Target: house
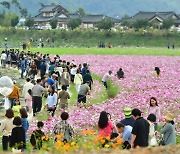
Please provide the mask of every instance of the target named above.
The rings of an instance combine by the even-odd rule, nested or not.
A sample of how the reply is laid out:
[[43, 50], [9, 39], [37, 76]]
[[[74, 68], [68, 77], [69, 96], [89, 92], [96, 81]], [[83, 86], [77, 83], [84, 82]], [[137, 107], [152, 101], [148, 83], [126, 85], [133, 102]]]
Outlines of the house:
[[[133, 16], [129, 18], [124, 19], [124, 21], [128, 21], [128, 22], [132, 23], [138, 20], [147, 19], [149, 22], [150, 23], [155, 26], [158, 27], [160, 27], [163, 23], [163, 21], [168, 19], [170, 18], [174, 20], [174, 22], [180, 19], [180, 17], [174, 12], [147, 12], [139, 11], [138, 13]], [[177, 24], [176, 25], [177, 27]]]
[[39, 14], [38, 15], [34, 17], [35, 24], [39, 26], [43, 26], [50, 27], [50, 21], [53, 19], [57, 19], [58, 23], [57, 24], [57, 28], [60, 29], [67, 29], [67, 24], [70, 19], [74, 19], [78, 18], [81, 19], [82, 23], [80, 26], [80, 28], [94, 28], [98, 22], [102, 21], [104, 19], [109, 19], [115, 24], [117, 24], [119, 21], [116, 19], [109, 17], [105, 15], [91, 15], [89, 14], [85, 16], [81, 16], [80, 14], [76, 13], [70, 13], [64, 8], [60, 5], [47, 5], [39, 10]]

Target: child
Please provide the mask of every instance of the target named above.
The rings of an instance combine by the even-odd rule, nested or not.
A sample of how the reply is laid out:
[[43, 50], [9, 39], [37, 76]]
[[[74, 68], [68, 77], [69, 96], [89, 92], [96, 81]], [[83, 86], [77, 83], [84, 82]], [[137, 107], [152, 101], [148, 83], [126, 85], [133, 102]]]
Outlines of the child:
[[25, 108], [21, 108], [20, 110], [20, 114], [22, 119], [22, 127], [23, 127], [25, 131], [25, 136], [27, 140], [27, 138], [26, 133], [29, 128], [29, 124], [27, 118], [28, 117], [27, 112]]
[[34, 150], [35, 149], [41, 149], [42, 147], [42, 137], [45, 136], [44, 131], [43, 133], [42, 129], [44, 125], [44, 123], [40, 121], [37, 123], [37, 125], [38, 129], [34, 131], [33, 132], [30, 139], [30, 143], [32, 144]]
[[14, 116], [19, 116], [20, 115], [20, 111], [21, 107], [19, 99], [15, 99], [15, 104], [12, 109], [14, 112]]
[[30, 89], [29, 88], [27, 97], [26, 102], [26, 108], [30, 115], [32, 112], [32, 90]]
[[13, 121], [13, 123], [15, 126], [12, 130], [10, 141], [10, 147], [13, 147], [15, 149], [19, 149], [17, 150], [24, 151], [22, 150], [26, 149], [26, 144], [25, 135], [25, 131], [23, 127], [21, 126], [22, 124], [21, 118], [18, 116], [16, 116]]
[[[62, 141], [66, 143], [69, 142], [71, 142], [75, 134], [73, 129], [70, 124], [69, 124], [67, 120], [68, 120], [69, 116], [70, 115], [66, 112], [64, 112], [61, 114], [61, 118], [62, 120], [58, 122], [55, 126], [53, 130], [53, 134], [56, 135], [64, 134], [63, 135]], [[57, 139], [58, 138], [55, 138], [55, 142]]]

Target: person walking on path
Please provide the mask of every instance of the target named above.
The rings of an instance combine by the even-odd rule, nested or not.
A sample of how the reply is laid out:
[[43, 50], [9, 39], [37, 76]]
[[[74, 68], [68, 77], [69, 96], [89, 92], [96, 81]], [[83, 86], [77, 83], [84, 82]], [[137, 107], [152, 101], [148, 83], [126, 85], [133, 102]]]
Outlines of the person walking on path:
[[26, 82], [23, 87], [22, 93], [22, 97], [24, 97], [26, 102], [27, 98], [28, 100], [28, 90], [31, 89], [31, 91], [34, 86], [30, 81], [31, 81], [29, 77], [28, 79], [27, 77]]
[[33, 87], [32, 91], [33, 101], [33, 116], [35, 116], [37, 112], [40, 112], [42, 107], [42, 96], [43, 92], [48, 92], [48, 88], [45, 88], [41, 86], [41, 79], [37, 79], [37, 84]]
[[84, 106], [86, 102], [86, 95], [89, 95], [90, 93], [89, 83], [87, 80], [87, 82], [81, 85], [80, 88], [78, 95], [78, 106], [82, 107], [81, 106], [81, 104], [82, 102]]
[[87, 70], [85, 76], [83, 78], [83, 83], [89, 82], [90, 91], [92, 88], [93, 80], [89, 70]]
[[59, 92], [60, 106], [60, 108], [65, 110], [68, 109], [68, 99], [70, 99], [70, 96], [68, 92], [67, 93], [67, 88], [64, 84], [62, 87], [62, 91]]
[[78, 69], [74, 79], [74, 83], [76, 88], [76, 91], [79, 92], [81, 84], [83, 83], [83, 79], [81, 73], [80, 75], [80, 70]]
[[19, 99], [20, 97], [20, 92], [19, 88], [16, 84], [16, 81], [13, 81], [14, 85], [14, 88], [12, 92], [8, 97], [11, 104], [11, 109], [14, 105], [14, 103], [15, 99]]

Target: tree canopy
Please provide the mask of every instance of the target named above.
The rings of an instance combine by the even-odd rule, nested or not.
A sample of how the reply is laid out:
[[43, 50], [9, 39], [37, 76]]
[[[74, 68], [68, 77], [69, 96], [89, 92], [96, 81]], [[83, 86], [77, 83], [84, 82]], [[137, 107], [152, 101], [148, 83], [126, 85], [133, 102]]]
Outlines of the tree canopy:
[[70, 19], [67, 24], [68, 26], [68, 28], [72, 29], [72, 30], [80, 26], [82, 22], [81, 19], [77, 18], [75, 19]]
[[113, 22], [109, 19], [104, 19], [97, 24], [97, 28], [100, 29], [108, 30], [112, 28], [113, 24]]

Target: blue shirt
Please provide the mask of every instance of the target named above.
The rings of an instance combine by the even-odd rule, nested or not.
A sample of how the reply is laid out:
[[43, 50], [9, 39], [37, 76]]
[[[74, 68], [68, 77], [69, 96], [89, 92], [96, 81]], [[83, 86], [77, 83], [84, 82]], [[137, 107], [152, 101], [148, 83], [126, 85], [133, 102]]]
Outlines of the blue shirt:
[[122, 140], [125, 141], [129, 141], [127, 142], [131, 143], [131, 137], [132, 127], [128, 125], [129, 126], [125, 126], [124, 129]]
[[84, 77], [87, 71], [87, 68], [83, 67], [85, 68], [82, 68], [82, 77]]
[[120, 121], [120, 122], [126, 126], [129, 125], [133, 127], [135, 121], [132, 117], [130, 118], [126, 118]]
[[29, 129], [29, 124], [27, 118], [22, 118], [22, 127], [24, 128], [25, 132]]
[[45, 81], [49, 84], [47, 85], [53, 86], [51, 85], [55, 84], [55, 81], [51, 78], [49, 78]]

